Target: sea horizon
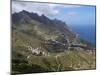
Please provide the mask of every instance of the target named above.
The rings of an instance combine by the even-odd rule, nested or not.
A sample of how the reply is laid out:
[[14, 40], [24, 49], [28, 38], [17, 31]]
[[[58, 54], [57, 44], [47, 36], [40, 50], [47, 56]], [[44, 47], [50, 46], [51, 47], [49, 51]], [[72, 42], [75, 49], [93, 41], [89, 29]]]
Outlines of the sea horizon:
[[75, 32], [80, 35], [79, 36], [79, 37], [84, 40], [94, 45], [96, 45], [96, 26], [94, 25], [78, 25], [74, 26], [76, 25], [71, 25], [70, 28]]

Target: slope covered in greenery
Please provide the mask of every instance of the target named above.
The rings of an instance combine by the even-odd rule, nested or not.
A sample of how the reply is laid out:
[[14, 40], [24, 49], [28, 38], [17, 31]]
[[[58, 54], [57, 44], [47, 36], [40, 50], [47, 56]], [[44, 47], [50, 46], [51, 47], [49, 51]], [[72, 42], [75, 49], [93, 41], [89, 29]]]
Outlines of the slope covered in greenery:
[[47, 17], [44, 15], [39, 16], [35, 13], [30, 13], [24, 10], [20, 12], [12, 14], [12, 74], [30, 73], [49, 72], [63, 71], [87, 69], [95, 69], [95, 59], [96, 61], [95, 54], [95, 46], [93, 46], [85, 41], [82, 40], [76, 36], [75, 32], [71, 31], [69, 27], [63, 22], [59, 20], [56, 19], [52, 20]]

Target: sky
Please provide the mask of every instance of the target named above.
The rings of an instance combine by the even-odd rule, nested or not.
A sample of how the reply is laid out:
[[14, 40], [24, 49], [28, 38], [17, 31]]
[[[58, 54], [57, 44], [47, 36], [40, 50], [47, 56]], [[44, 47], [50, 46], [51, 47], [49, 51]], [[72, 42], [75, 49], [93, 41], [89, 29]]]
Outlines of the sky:
[[62, 4], [58, 4], [44, 3], [28, 2], [12, 1], [12, 13], [17, 12], [21, 12], [19, 11], [25, 10], [31, 12], [39, 14], [37, 15], [41, 15], [43, 14], [52, 19], [55, 19], [56, 18], [65, 22], [66, 22], [67, 26], [68, 25], [76, 26], [81, 25], [79, 26], [84, 25], [95, 25], [95, 12], [96, 14], [95, 10], [95, 6], [90, 6], [76, 5]]

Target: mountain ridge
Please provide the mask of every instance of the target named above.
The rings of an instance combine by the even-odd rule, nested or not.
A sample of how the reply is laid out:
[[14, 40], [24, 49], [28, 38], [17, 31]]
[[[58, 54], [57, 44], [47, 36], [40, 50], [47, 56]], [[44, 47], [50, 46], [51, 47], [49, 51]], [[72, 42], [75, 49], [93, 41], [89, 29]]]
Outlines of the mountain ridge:
[[95, 51], [94, 47], [86, 42], [87, 41], [80, 40], [79, 36], [68, 27], [66, 23], [60, 20], [54, 19], [52, 20], [47, 17], [44, 15], [39, 16], [38, 14], [29, 12], [24, 10], [22, 11], [17, 13], [13, 13], [12, 16], [12, 74], [18, 74], [31, 73], [48, 72], [67, 71], [77, 70], [84, 69], [95, 69]]
[[[25, 10], [21, 11], [17, 13], [13, 13], [12, 16], [12, 23], [13, 23], [12, 27], [15, 28], [17, 29], [15, 30], [20, 30], [25, 33], [27, 33], [34, 36], [33, 34], [37, 35], [38, 37], [38, 35], [42, 37], [43, 38], [45, 39], [43, 40], [54, 40], [59, 42], [60, 41], [62, 42], [62, 40], [67, 42], [68, 44], [68, 45], [72, 43], [73, 44], [80, 44], [81, 42], [80, 43], [80, 39], [78, 35], [79, 34], [77, 34], [70, 29], [66, 23], [60, 20], [56, 19], [50, 20], [52, 19], [50, 19], [44, 15], [39, 16], [37, 13], [29, 12]], [[61, 40], [57, 40], [58, 39], [59, 39]]]
[[[16, 23], [17, 22], [17, 20], [20, 21], [21, 18], [25, 18], [25, 20], [27, 21], [27, 20], [29, 21], [31, 17], [31, 19], [38, 21], [44, 24], [47, 24], [48, 25], [49, 24], [49, 25], [52, 25], [53, 24], [53, 26], [55, 26], [55, 27], [59, 27], [59, 30], [61, 28], [64, 28], [60, 30], [64, 30], [64, 29], [67, 29], [68, 31], [71, 32], [71, 31], [69, 31], [69, 29], [66, 28], [69, 27], [65, 24], [66, 23], [60, 20], [54, 19], [53, 20], [50, 20], [48, 17], [45, 16], [45, 15], [38, 16], [38, 14], [35, 13], [30, 13], [24, 10], [18, 13], [14, 13], [14, 14], [12, 14], [12, 22]], [[75, 36], [74, 33], [70, 33]], [[27, 16], [27, 15], [29, 15]], [[16, 19], [18, 19], [16, 20]], [[26, 18], [25, 17], [26, 17]]]

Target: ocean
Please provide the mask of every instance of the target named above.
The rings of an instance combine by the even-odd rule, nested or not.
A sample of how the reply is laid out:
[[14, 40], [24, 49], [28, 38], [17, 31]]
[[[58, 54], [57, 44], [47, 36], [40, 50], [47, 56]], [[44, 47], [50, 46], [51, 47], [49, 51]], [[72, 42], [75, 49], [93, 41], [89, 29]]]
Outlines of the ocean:
[[80, 38], [87, 41], [92, 44], [96, 45], [96, 26], [94, 25], [77, 25], [79, 26], [75, 25], [77, 26], [74, 25], [72, 26], [70, 26], [74, 32], [78, 33]]

